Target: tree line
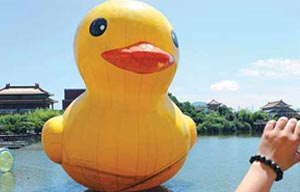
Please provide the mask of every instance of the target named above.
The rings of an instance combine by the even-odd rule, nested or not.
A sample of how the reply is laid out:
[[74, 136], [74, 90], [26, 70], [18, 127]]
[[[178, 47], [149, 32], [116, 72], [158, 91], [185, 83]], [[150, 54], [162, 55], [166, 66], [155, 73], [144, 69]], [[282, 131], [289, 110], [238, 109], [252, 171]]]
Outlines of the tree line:
[[62, 114], [62, 111], [51, 110], [45, 109], [37, 109], [34, 111], [29, 112], [22, 114], [9, 114], [0, 116], [0, 134], [2, 135], [21, 134], [30, 133], [34, 133], [38, 134], [40, 133], [45, 122], [49, 119], [55, 116]]
[[[255, 128], [255, 122], [259, 122], [263, 123], [269, 120], [269, 118], [276, 119], [276, 117], [270, 117], [267, 113], [260, 111], [252, 112], [246, 109], [236, 111], [231, 108], [224, 105], [220, 106], [216, 111], [212, 111], [204, 108], [197, 109], [189, 102], [179, 102], [176, 97], [171, 94], [169, 94], [170, 99], [180, 108], [183, 113], [191, 117], [197, 125], [197, 129], [198, 133], [209, 134], [220, 134], [249, 133], [260, 133], [264, 130]], [[39, 134], [42, 130], [44, 123], [49, 119], [55, 116], [61, 115], [63, 111], [52, 110], [46, 109], [37, 109], [33, 111], [22, 114], [9, 114], [0, 116], [0, 135], [17, 134], [22, 134], [30, 132]]]
[[[260, 111], [252, 112], [246, 109], [238, 110], [240, 111], [235, 111], [231, 108], [224, 105], [220, 106], [216, 111], [212, 111], [204, 108], [197, 109], [189, 102], [179, 102], [175, 96], [169, 94], [170, 99], [180, 108], [183, 113], [191, 117], [197, 125], [197, 129], [198, 133], [209, 134], [231, 134], [236, 133], [249, 134], [247, 133], [260, 134], [264, 129], [255, 129], [255, 122], [259, 122], [263, 124], [264, 122], [268, 121], [270, 117], [267, 113]], [[276, 117], [271, 117], [273, 119]]]
[[[231, 108], [224, 106], [219, 107], [217, 111], [212, 111], [203, 109], [197, 110], [195, 108], [190, 102], [179, 102], [176, 97], [170, 94], [169, 96], [174, 103], [180, 108], [182, 112], [189, 116], [193, 119], [197, 126], [197, 132], [206, 134], [241, 133], [249, 133], [253, 132], [254, 122], [259, 121], [268, 121], [268, 114], [263, 112], [259, 111], [253, 113], [248, 110], [243, 109], [239, 111], [235, 111]], [[44, 123], [49, 119], [55, 116], [61, 115], [63, 111], [52, 110], [46, 109], [37, 109], [33, 111], [22, 114], [9, 114], [0, 116], [0, 135], [22, 134], [29, 133], [34, 133], [39, 134], [42, 130]]]

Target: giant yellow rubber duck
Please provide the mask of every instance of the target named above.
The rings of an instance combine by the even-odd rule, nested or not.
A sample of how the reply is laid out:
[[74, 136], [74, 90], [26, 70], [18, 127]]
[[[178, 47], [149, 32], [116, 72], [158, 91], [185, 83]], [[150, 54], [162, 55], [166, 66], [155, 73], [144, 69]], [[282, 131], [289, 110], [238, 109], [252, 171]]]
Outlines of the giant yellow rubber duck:
[[130, 0], [110, 0], [98, 6], [88, 13], [79, 26], [74, 42], [75, 56], [80, 73], [86, 85], [86, 91], [69, 106], [63, 115], [50, 119], [44, 126], [42, 136], [43, 146], [49, 158], [56, 163], [61, 164], [64, 170], [77, 182], [91, 189], [102, 191], [134, 191], [143, 190], [155, 187], [166, 181], [176, 174], [182, 166], [190, 150], [196, 139], [196, 131], [194, 122], [182, 113], [179, 109], [168, 97], [167, 91], [176, 71], [178, 60], [178, 42], [173, 28], [166, 18], [158, 11], [145, 3]]

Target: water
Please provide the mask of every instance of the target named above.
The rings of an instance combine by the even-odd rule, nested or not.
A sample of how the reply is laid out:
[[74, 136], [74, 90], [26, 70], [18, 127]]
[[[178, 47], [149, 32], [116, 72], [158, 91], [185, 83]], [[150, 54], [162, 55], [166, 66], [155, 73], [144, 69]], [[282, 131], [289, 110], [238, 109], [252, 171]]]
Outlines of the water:
[[[198, 141], [190, 153], [189, 157], [181, 171], [172, 179], [162, 186], [147, 192], [229, 192], [234, 190], [246, 172], [249, 167], [248, 159], [256, 150], [259, 142], [259, 138], [251, 137], [199, 137]], [[41, 144], [36, 144], [19, 150], [14, 151], [16, 160], [15, 166], [12, 172], [0, 175], [0, 192], [89, 192], [86, 188], [81, 186], [70, 179], [59, 165], [52, 163], [46, 156], [42, 149]], [[275, 184], [271, 192], [300, 192], [300, 166], [297, 165], [285, 173], [284, 180]]]

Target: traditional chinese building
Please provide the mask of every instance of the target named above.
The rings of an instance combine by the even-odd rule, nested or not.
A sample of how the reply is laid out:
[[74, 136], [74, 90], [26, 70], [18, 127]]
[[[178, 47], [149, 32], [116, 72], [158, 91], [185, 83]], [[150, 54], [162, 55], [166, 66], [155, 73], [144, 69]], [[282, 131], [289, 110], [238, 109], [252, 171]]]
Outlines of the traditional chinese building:
[[85, 92], [85, 89], [65, 89], [64, 92], [64, 100], [62, 102], [62, 107], [64, 111], [73, 101], [74, 100], [83, 93]]
[[289, 118], [294, 117], [299, 117], [299, 113], [290, 107], [292, 106], [286, 103], [282, 100], [279, 101], [271, 102], [269, 102], [264, 106], [260, 109], [262, 109], [262, 111], [266, 112], [271, 116], [279, 117], [284, 116]]
[[15, 113], [22, 113], [33, 110], [39, 108], [47, 109], [49, 108], [53, 109], [54, 107], [54, 103], [58, 102], [50, 98], [50, 97], [54, 95], [46, 91], [39, 86], [39, 84], [35, 84], [34, 86], [13, 86], [9, 84], [6, 84], [5, 88], [0, 89], [0, 114]]
[[223, 104], [213, 99], [212, 101], [207, 104], [207, 108], [210, 110], [215, 111]]

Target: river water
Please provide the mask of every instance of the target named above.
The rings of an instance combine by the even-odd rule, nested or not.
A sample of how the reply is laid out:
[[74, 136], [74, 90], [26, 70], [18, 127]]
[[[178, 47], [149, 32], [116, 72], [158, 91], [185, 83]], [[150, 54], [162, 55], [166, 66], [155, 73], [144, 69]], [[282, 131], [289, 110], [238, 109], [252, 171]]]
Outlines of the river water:
[[[253, 137], [199, 137], [197, 142], [190, 153], [188, 158], [183, 168], [176, 176], [160, 187], [147, 192], [229, 192], [234, 190], [246, 172], [249, 167], [248, 159], [256, 150], [259, 142], [259, 138]], [[86, 192], [90, 191], [76, 183], [66, 175], [60, 166], [53, 163], [47, 158], [42, 148], [40, 143], [14, 151], [16, 162], [12, 172], [0, 175], [0, 192]], [[283, 181], [276, 183], [271, 192], [300, 192], [300, 166], [297, 165], [285, 173]]]

